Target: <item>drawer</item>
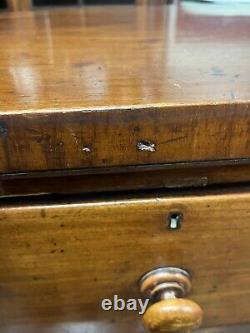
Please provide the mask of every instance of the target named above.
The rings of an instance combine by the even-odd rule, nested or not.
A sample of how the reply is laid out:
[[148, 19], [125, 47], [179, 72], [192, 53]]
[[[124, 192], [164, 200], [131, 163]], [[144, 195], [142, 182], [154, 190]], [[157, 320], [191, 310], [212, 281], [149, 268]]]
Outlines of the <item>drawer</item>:
[[76, 110], [51, 110], [51, 104], [48, 110], [20, 112], [11, 110], [11, 116], [0, 110], [0, 173], [6, 173], [61, 170], [114, 167], [122, 167], [146, 165], [155, 165], [167, 163], [228, 160], [249, 161], [249, 152], [246, 148], [249, 138], [249, 122], [250, 113], [248, 103], [241, 103], [187, 104], [180, 105], [179, 98], [178, 103], [172, 105], [164, 104], [110, 107], [110, 104], [103, 108], [83, 108]]
[[[99, 199], [61, 200], [50, 204], [37, 201], [30, 203], [16, 203], [3, 205], [0, 210], [0, 321], [1, 333], [66, 332], [132, 332], [144, 333], [140, 315], [135, 311], [104, 311], [101, 307], [102, 299], [113, 299], [115, 294], [126, 300], [140, 297], [138, 290], [138, 280], [142, 274], [154, 268], [164, 266], [175, 266], [187, 269], [192, 275], [192, 290], [190, 298], [199, 303], [204, 312], [203, 327], [247, 323], [250, 319], [250, 309], [249, 305], [250, 293], [250, 193], [248, 188], [240, 189], [231, 189], [224, 193], [209, 191], [184, 192], [177, 195], [173, 193], [153, 193], [146, 196], [116, 197], [100, 197]], [[169, 219], [180, 213], [181, 221], [178, 229], [171, 229]]]

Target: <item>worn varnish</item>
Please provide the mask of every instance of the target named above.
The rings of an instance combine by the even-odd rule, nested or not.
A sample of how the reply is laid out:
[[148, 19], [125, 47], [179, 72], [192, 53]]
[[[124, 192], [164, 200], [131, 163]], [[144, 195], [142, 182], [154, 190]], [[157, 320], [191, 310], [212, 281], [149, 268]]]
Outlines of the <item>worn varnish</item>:
[[[170, 265], [185, 268], [193, 274], [193, 290], [190, 298], [200, 304], [204, 312], [204, 327], [208, 326], [246, 323], [250, 319], [249, 298], [250, 268], [249, 264], [250, 238], [250, 199], [249, 188], [240, 188], [224, 193], [221, 189], [216, 192], [200, 192], [161, 195], [157, 194], [148, 197], [108, 198], [97, 200], [51, 203], [3, 204], [0, 210], [1, 217], [0, 230], [0, 317], [1, 333], [38, 332], [61, 332], [64, 328], [76, 332], [117, 332], [117, 326], [120, 332], [143, 332], [138, 315], [132, 312], [105, 312], [100, 309], [100, 300], [117, 294], [126, 299], [139, 296], [137, 282], [141, 275], [155, 267]], [[182, 229], [171, 231], [167, 228], [169, 213], [179, 211], [183, 213]]]
[[0, 17], [0, 172], [46, 170], [167, 163], [182, 161], [215, 160], [250, 157], [249, 148], [249, 95], [250, 20], [246, 13], [240, 16], [203, 16], [190, 12], [185, 2], [177, 5], [153, 6], [126, 6], [88, 7], [81, 9], [54, 10], [50, 11], [39, 10], [25, 13], [2, 13]]
[[250, 112], [247, 104], [224, 105], [212, 106], [185, 106], [164, 108], [160, 107], [133, 108], [129, 109], [94, 112], [72, 111], [65, 113], [52, 113], [5, 115], [1, 116], [2, 132], [0, 146], [0, 171], [5, 172], [40, 170], [64, 169], [88, 167], [123, 166], [128, 165], [153, 164], [169, 162], [184, 161], [211, 160], [241, 158], [249, 158], [250, 154], [248, 149], [249, 133], [249, 116]]

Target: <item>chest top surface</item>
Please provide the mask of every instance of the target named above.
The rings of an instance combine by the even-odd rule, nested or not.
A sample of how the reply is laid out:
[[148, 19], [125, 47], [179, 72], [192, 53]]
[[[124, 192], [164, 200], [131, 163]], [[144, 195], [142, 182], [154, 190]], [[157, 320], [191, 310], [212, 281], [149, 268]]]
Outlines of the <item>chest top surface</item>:
[[167, 106], [178, 105], [226, 103], [244, 103], [250, 101], [250, 65], [250, 19], [245, 6], [224, 6], [184, 2], [177, 5], [153, 6], [87, 6], [81, 9], [75, 8], [40, 10], [18, 14], [4, 13], [0, 14], [0, 112], [33, 111], [88, 109], [102, 108], [115, 109], [123, 106], [160, 105]]
[[153, 6], [88, 6], [14, 13], [0, 13], [0, 173], [92, 168], [101, 167], [117, 167], [187, 162], [249, 159], [250, 125], [250, 16], [248, 5], [222, 5], [187, 2], [179, 2], [173, 5]]

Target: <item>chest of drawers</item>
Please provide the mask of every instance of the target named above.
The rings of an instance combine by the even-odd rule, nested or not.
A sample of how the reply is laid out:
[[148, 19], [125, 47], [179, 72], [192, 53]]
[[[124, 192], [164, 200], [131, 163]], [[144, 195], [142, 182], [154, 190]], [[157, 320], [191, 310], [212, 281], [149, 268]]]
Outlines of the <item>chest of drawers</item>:
[[[249, 303], [250, 263], [250, 213], [249, 92], [250, 20], [247, 13], [234, 15], [229, 11], [218, 15], [220, 6], [183, 2], [160, 6], [88, 6], [82, 9], [39, 10], [30, 12], [0, 14], [0, 201], [0, 333], [115, 332], [143, 333], [142, 317], [137, 310], [114, 310], [114, 298], [118, 297], [125, 301], [151, 298], [147, 312], [156, 305], [160, 307], [149, 320], [144, 315], [144, 324], [153, 332], [186, 332], [194, 328], [195, 306], [203, 310], [202, 332], [231, 332], [230, 325], [239, 325], [236, 332], [248, 332], [250, 319]], [[190, 296], [194, 305], [189, 306], [183, 291], [193, 278]], [[197, 14], [201, 7], [218, 11], [212, 15]], [[110, 300], [110, 311], [102, 309], [103, 300]]]

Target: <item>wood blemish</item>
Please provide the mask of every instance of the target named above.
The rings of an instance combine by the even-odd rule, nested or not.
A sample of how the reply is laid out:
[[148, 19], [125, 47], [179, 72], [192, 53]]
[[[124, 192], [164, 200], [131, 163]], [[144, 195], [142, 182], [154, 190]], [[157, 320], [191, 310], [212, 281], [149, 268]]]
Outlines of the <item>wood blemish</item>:
[[156, 151], [156, 148], [155, 143], [151, 142], [147, 140], [142, 140], [137, 143], [137, 149], [141, 151], [154, 152]]
[[82, 149], [83, 152], [90, 153], [91, 152], [91, 148], [87, 146], [84, 146]]
[[8, 135], [8, 129], [4, 123], [0, 122], [0, 136], [4, 138], [6, 138]]
[[212, 71], [211, 75], [216, 76], [221, 76], [219, 77], [225, 76], [226, 76], [226, 75], [223, 69], [220, 68], [216, 66], [215, 66], [211, 68], [211, 73]]
[[139, 126], [135, 126], [133, 130], [133, 132], [139, 132], [140, 131], [140, 127]]
[[45, 209], [41, 209], [40, 214], [42, 218], [45, 218], [46, 217], [46, 213]]
[[82, 68], [87, 66], [91, 66], [95, 64], [93, 62], [89, 62], [85, 61], [86, 62], [78, 62], [72, 63], [71, 67], [72, 66], [74, 68]]
[[185, 136], [175, 137], [177, 138], [172, 138], [168, 140], [158, 143], [158, 145], [162, 144], [166, 144], [174, 142], [185, 139], [186, 137], [187, 139], [187, 135], [183, 135]]

